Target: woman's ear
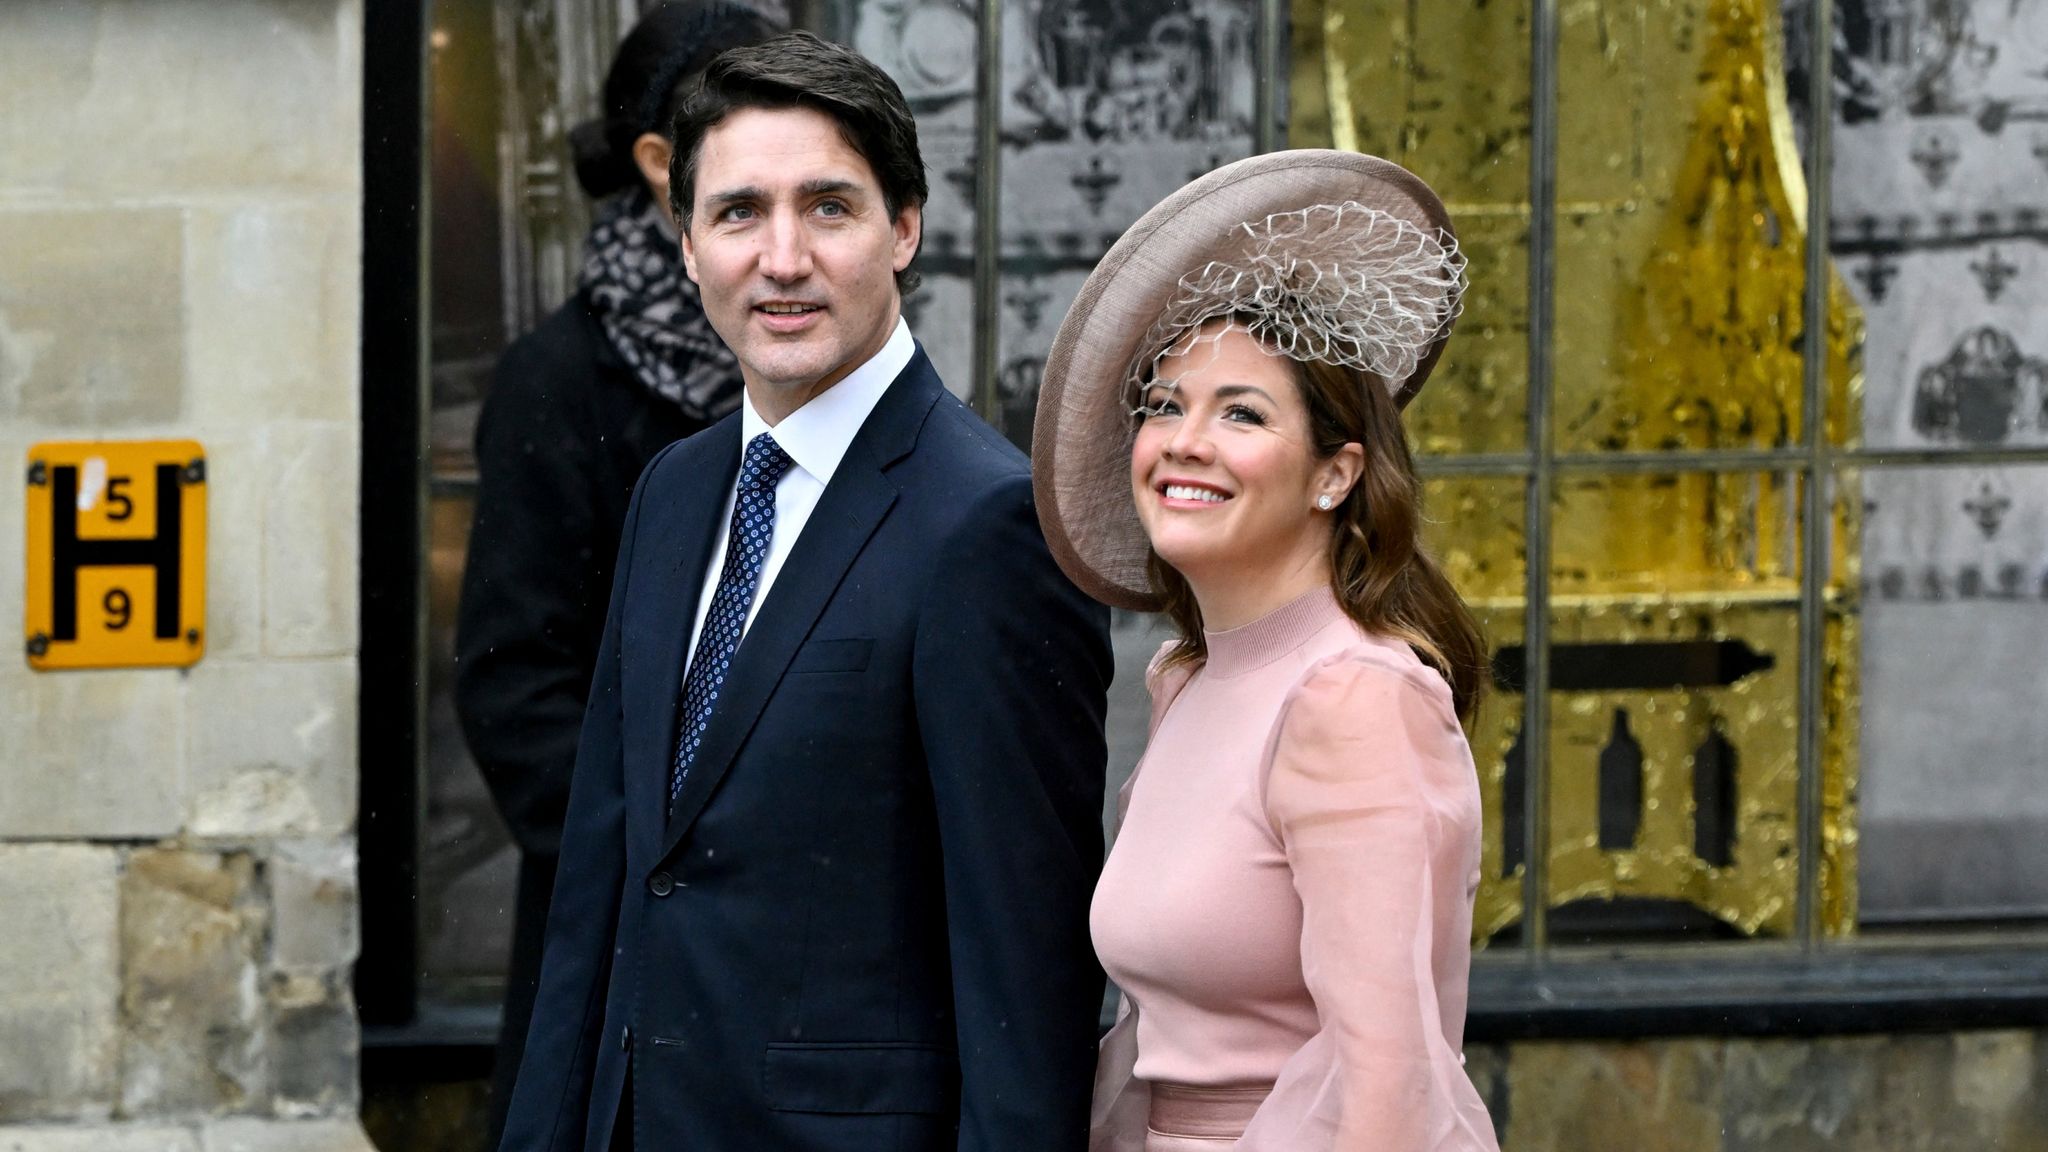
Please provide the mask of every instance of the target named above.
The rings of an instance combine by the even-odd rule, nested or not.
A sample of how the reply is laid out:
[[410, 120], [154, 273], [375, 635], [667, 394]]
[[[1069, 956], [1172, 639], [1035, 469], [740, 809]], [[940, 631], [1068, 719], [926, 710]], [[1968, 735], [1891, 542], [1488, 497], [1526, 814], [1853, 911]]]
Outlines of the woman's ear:
[[673, 149], [669, 141], [658, 133], [648, 132], [636, 137], [631, 152], [634, 162], [655, 200], [674, 223], [669, 203], [669, 170]]
[[1364, 470], [1364, 451], [1361, 444], [1351, 442], [1344, 445], [1330, 458], [1323, 462], [1318, 471], [1315, 496], [1329, 495], [1333, 505], [1341, 503], [1357, 484]]

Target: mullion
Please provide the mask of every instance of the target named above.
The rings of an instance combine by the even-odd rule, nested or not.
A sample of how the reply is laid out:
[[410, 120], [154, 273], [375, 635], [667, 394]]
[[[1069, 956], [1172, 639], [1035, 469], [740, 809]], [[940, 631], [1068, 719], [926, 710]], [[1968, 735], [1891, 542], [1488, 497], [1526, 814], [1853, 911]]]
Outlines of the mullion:
[[1833, 0], [1814, 0], [1809, 35], [1806, 178], [1807, 206], [1802, 347], [1804, 474], [1799, 642], [1798, 788], [1796, 865], [1798, 874], [1796, 936], [1809, 954], [1819, 947], [1823, 926], [1820, 921], [1822, 780], [1826, 584], [1829, 574], [1833, 489], [1827, 433], [1828, 305], [1830, 274], [1828, 259], [1832, 130], [1832, 44]]
[[1549, 608], [1551, 539], [1550, 513], [1553, 493], [1552, 388], [1553, 287], [1555, 276], [1559, 13], [1557, 0], [1531, 0], [1531, 99], [1527, 426], [1528, 475], [1525, 490], [1525, 600], [1522, 740], [1525, 770], [1525, 870], [1523, 880], [1523, 940], [1532, 964], [1544, 965], [1550, 948], [1547, 911], [1549, 775], [1548, 735], [1550, 630]]

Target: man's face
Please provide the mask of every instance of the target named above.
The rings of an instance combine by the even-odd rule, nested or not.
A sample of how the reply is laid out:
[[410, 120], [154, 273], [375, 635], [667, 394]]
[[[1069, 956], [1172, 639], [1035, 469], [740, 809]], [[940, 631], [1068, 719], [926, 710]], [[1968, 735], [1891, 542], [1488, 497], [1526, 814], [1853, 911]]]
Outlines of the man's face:
[[753, 405], [773, 424], [827, 389], [880, 350], [897, 323], [899, 300], [893, 274], [907, 266], [917, 249], [922, 219], [918, 207], [906, 205], [892, 222], [875, 174], [862, 155], [843, 139], [836, 121], [819, 111], [800, 108], [737, 110], [704, 134], [696, 168], [691, 222], [681, 241], [687, 273], [700, 287], [706, 315], [739, 360]]

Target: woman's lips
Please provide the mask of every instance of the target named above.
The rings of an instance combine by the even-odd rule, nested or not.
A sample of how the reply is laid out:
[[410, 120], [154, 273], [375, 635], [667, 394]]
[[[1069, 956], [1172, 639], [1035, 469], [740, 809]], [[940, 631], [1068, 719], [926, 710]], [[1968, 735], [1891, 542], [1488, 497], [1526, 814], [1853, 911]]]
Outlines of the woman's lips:
[[1231, 494], [1210, 485], [1180, 480], [1168, 480], [1155, 486], [1164, 506], [1169, 508], [1202, 509], [1217, 507], [1231, 499]]

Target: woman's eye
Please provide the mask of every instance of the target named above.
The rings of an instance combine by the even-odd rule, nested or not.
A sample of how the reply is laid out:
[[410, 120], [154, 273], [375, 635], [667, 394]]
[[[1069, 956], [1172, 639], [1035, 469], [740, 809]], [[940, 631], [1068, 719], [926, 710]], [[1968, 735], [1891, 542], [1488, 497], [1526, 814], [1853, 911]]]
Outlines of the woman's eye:
[[1180, 414], [1179, 405], [1173, 400], [1161, 397], [1147, 402], [1140, 410], [1146, 419]]
[[1254, 408], [1240, 404], [1233, 404], [1228, 407], [1225, 413], [1226, 419], [1251, 424], [1257, 426], [1264, 426], [1268, 422], [1265, 416]]

